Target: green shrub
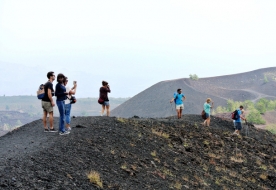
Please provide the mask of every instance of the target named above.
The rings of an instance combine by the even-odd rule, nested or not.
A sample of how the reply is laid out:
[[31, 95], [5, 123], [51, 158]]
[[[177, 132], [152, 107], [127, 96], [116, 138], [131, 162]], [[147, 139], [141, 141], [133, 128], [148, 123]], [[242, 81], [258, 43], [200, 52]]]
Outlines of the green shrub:
[[266, 75], [264, 75], [264, 83], [268, 83], [269, 81]]
[[272, 101], [271, 99], [267, 104], [267, 111], [271, 111], [276, 109], [276, 100]]
[[189, 77], [192, 81], [193, 80], [197, 81], [199, 79], [197, 75], [195, 74], [190, 74]]
[[264, 114], [267, 110], [268, 105], [269, 101], [263, 98], [261, 99], [255, 104], [255, 108], [262, 114]]
[[267, 127], [266, 125], [266, 130], [270, 131], [271, 133], [276, 134], [276, 125], [268, 125]]
[[242, 102], [230, 100], [228, 100], [227, 103], [227, 108], [228, 112], [232, 112], [240, 107], [241, 104], [242, 106]]
[[266, 123], [264, 119], [262, 117], [260, 113], [257, 109], [252, 109], [248, 115], [247, 117], [247, 121], [252, 123], [255, 124], [264, 124]]
[[224, 113], [228, 112], [227, 108], [220, 106], [218, 106], [215, 111], [217, 113]]

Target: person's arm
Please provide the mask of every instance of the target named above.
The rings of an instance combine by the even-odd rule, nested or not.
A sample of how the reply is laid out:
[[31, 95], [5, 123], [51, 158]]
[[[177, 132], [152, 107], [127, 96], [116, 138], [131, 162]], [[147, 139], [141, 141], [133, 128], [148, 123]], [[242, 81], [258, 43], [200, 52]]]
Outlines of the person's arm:
[[111, 93], [111, 90], [109, 84], [106, 89], [106, 92]]
[[69, 91], [69, 95], [75, 95], [76, 93], [77, 85], [75, 84], [73, 88]]
[[214, 106], [214, 103], [213, 101], [211, 106], [210, 104], [210, 106], [211, 110]]
[[48, 93], [47, 91], [48, 95], [48, 96], [52, 106], [53, 108], [55, 105], [55, 104], [52, 97], [52, 93], [51, 89], [48, 88]]
[[186, 96], [183, 95], [183, 101], [187, 100], [186, 99]]
[[176, 98], [176, 94], [174, 94], [174, 96], [170, 101], [171, 104]]
[[241, 119], [246, 121], [246, 118], [241, 115], [240, 116]]

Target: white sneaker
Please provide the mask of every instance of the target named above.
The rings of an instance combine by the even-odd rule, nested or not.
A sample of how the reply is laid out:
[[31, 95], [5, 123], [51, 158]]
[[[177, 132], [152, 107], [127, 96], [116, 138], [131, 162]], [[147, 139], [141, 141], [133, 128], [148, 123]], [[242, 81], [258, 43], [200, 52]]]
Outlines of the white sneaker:
[[60, 132], [59, 135], [67, 135], [71, 133], [68, 131], [64, 131], [66, 132]]

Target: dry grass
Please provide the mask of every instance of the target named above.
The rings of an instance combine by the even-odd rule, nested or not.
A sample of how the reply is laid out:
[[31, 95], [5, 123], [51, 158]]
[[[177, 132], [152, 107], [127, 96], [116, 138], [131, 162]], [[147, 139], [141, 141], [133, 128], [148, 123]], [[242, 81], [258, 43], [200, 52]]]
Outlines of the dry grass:
[[178, 190], [181, 190], [182, 188], [182, 184], [178, 181], [174, 184], [174, 188]]
[[125, 162], [121, 167], [121, 169], [126, 170], [127, 168], [127, 164]]
[[266, 171], [267, 170], [267, 166], [265, 165], [261, 165], [260, 167], [261, 169]]
[[157, 155], [156, 151], [154, 150], [155, 151], [151, 152], [151, 156], [156, 157]]
[[90, 171], [87, 175], [87, 176], [91, 183], [92, 183], [100, 188], [103, 188], [103, 183], [100, 177], [100, 174], [98, 172], [94, 171]]
[[167, 134], [161, 131], [157, 131], [154, 129], [152, 129], [152, 133], [160, 137], [167, 138], [165, 139], [169, 138], [169, 134]]
[[238, 163], [243, 163], [245, 161], [241, 158], [239, 158], [232, 156], [230, 159], [230, 160], [235, 162]]
[[163, 174], [166, 174], [164, 175], [169, 176], [173, 177], [174, 176], [170, 170], [165, 168], [162, 170]]
[[261, 174], [259, 177], [263, 180], [267, 180], [267, 175], [265, 174]]
[[117, 122], [118, 121], [122, 123], [125, 123], [125, 119], [121, 118], [117, 118]]
[[220, 159], [222, 157], [219, 155], [217, 155], [213, 153], [208, 153], [208, 156], [211, 158]]
[[188, 175], [185, 175], [181, 178], [185, 181], [188, 182], [189, 180], [189, 176]]

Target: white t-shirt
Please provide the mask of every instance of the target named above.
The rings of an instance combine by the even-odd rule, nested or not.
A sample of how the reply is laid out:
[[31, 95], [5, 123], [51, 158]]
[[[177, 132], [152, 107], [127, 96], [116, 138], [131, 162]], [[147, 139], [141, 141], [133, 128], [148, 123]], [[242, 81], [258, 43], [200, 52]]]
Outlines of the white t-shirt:
[[[71, 97], [71, 95], [67, 95], [68, 98], [65, 100], [65, 104], [70, 104], [70, 100], [69, 100]], [[66, 91], [68, 94], [71, 88], [68, 86], [66, 86]]]

